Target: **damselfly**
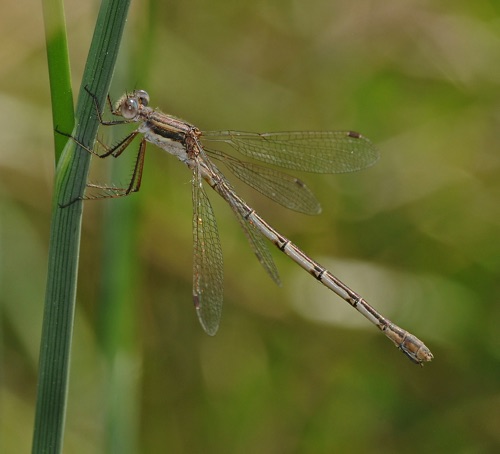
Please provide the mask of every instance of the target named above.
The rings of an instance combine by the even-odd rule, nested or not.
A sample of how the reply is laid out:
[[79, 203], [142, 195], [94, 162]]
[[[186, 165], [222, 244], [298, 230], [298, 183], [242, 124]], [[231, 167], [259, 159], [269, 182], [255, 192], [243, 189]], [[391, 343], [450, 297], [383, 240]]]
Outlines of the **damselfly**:
[[371, 165], [378, 159], [378, 152], [371, 142], [359, 133], [348, 131], [316, 132], [249, 133], [233, 131], [202, 132], [193, 125], [149, 107], [149, 94], [143, 90], [136, 90], [121, 97], [114, 107], [108, 97], [111, 113], [123, 119], [112, 121], [104, 121], [96, 97], [91, 93], [101, 125], [139, 123], [139, 127], [114, 146], [104, 148], [104, 152], [100, 153], [82, 144], [78, 144], [98, 157], [119, 156], [128, 147], [137, 135], [142, 134], [130, 184], [125, 189], [108, 186], [88, 185], [105, 190], [104, 197], [122, 197], [140, 189], [147, 141], [178, 158], [192, 171], [193, 227], [194, 242], [193, 275], [193, 300], [200, 323], [209, 336], [216, 333], [220, 323], [223, 300], [223, 257], [215, 217], [208, 197], [202, 184], [203, 179], [229, 204], [259, 261], [273, 280], [279, 284], [278, 272], [263, 237], [271, 241], [274, 245], [315, 278], [351, 305], [382, 331], [401, 350], [415, 363], [420, 364], [432, 360], [433, 356], [424, 343], [380, 314], [360, 296], [268, 224], [238, 195], [213, 161], [223, 162], [236, 177], [283, 206], [303, 213], [318, 214], [320, 206], [313, 194], [301, 180], [271, 168], [240, 160], [212, 147], [225, 144], [247, 157], [283, 168], [320, 173], [335, 173], [356, 171]]

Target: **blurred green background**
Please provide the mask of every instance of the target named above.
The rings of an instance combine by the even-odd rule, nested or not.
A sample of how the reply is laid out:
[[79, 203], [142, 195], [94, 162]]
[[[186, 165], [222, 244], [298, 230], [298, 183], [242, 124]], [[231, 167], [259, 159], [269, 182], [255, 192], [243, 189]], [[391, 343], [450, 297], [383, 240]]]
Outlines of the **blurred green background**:
[[[354, 129], [369, 137], [381, 150], [378, 165], [359, 173], [331, 176], [301, 175], [323, 203], [323, 215], [314, 218], [287, 211], [236, 183], [243, 196], [266, 220], [326, 266], [390, 319], [419, 336], [432, 349], [436, 360], [422, 369], [411, 363], [365, 319], [273, 248], [272, 252], [282, 275], [283, 288], [275, 287], [255, 259], [229, 208], [212, 193], [225, 259], [225, 306], [220, 330], [214, 339], [203, 334], [191, 302], [192, 248], [190, 174], [179, 161], [149, 146], [141, 192], [128, 199], [85, 203], [65, 450], [72, 453], [111, 453], [109, 438], [115, 436], [127, 445], [118, 452], [229, 453], [353, 453], [402, 452], [479, 453], [500, 452], [500, 277], [500, 3], [493, 0], [463, 1], [211, 1], [189, 0], [181, 2], [133, 2], [111, 94], [114, 98], [135, 87], [148, 90], [153, 104], [204, 129], [236, 129], [254, 131]], [[9, 3], [0, 19], [1, 152], [0, 157], [0, 451], [29, 452], [36, 394], [37, 365], [44, 296], [54, 163], [51, 116], [41, 8], [23, 0]], [[66, 5], [74, 87], [78, 89], [98, 7], [97, 2], [70, 1]], [[106, 307], [115, 302], [129, 337], [125, 346], [113, 335], [113, 322], [106, 324]], [[128, 431], [110, 436], [109, 410], [113, 402]], [[117, 272], [116, 286], [126, 289], [124, 297], [110, 301], [106, 279], [109, 270]], [[106, 180], [118, 162], [97, 162], [92, 180]], [[125, 348], [110, 360], [102, 341], [108, 337]], [[129, 231], [125, 255], [106, 246]], [[125, 391], [121, 395], [112, 374], [117, 373]]]

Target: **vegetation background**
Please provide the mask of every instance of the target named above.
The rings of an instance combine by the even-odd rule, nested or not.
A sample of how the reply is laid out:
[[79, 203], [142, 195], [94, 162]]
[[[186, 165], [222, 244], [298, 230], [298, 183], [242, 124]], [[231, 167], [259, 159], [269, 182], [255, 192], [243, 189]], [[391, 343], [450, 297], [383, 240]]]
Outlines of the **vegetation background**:
[[[204, 128], [258, 131], [356, 129], [372, 139], [382, 152], [378, 165], [359, 173], [333, 176], [302, 175], [324, 205], [321, 217], [309, 217], [289, 212], [237, 184], [237, 188], [265, 219], [344, 280], [384, 314], [425, 341], [436, 357], [425, 369], [414, 366], [355, 311], [276, 251], [272, 251], [282, 275], [283, 288], [275, 287], [254, 258], [229, 209], [213, 194], [225, 258], [225, 307], [220, 331], [213, 339], [202, 333], [191, 304], [192, 248], [190, 174], [177, 160], [149, 146], [141, 192], [128, 199], [85, 203], [65, 449], [70, 453], [111, 452], [113, 431], [108, 408], [118, 405], [128, 431], [116, 434], [130, 452], [231, 453], [431, 452], [484, 453], [500, 451], [500, 301], [500, 152], [500, 3], [491, 0], [465, 1], [244, 1], [240, 2], [188, 0], [181, 2], [134, 2], [125, 32], [126, 36], [111, 93], [114, 98], [135, 87], [149, 90], [152, 104]], [[53, 139], [41, 8], [23, 0], [10, 3], [0, 18], [1, 151], [0, 156], [0, 451], [25, 453], [30, 449], [36, 392], [37, 366], [45, 286], [51, 196], [54, 170]], [[106, 272], [124, 265], [106, 247], [112, 237], [133, 229], [127, 246], [132, 273], [116, 284], [131, 290], [116, 302], [128, 327], [127, 348], [109, 360], [102, 339], [113, 335], [113, 324], [106, 320]], [[79, 84], [99, 4], [72, 0], [65, 2], [75, 91]], [[96, 181], [106, 180], [118, 162], [98, 162], [92, 174]], [[121, 395], [110, 376], [118, 370], [126, 391]], [[115, 207], [133, 207], [128, 217], [113, 215]], [[127, 179], [128, 164], [118, 181]]]

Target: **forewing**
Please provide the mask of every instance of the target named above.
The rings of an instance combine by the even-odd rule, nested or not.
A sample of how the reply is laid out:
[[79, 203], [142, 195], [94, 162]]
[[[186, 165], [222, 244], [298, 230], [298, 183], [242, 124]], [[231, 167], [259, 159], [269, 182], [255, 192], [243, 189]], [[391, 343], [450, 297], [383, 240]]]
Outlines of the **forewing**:
[[223, 298], [223, 256], [215, 217], [209, 200], [203, 187], [199, 168], [195, 166], [192, 185], [194, 254], [193, 261], [193, 299], [199, 320], [206, 333], [210, 335], [215, 335], [218, 329], [222, 312]]
[[380, 155], [374, 145], [365, 137], [358, 133], [350, 131], [306, 132], [250, 133], [235, 131], [211, 131], [203, 133], [203, 139], [208, 142], [224, 142], [242, 154], [257, 160], [285, 168], [318, 173], [341, 173], [359, 170], [374, 164]]

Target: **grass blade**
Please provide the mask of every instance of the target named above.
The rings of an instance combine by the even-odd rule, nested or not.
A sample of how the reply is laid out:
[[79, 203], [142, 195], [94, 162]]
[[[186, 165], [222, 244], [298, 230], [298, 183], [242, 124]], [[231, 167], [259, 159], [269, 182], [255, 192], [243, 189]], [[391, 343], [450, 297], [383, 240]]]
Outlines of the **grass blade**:
[[[83, 202], [78, 201], [64, 208], [60, 207], [82, 196], [85, 188], [90, 158], [89, 153], [79, 148], [74, 141], [68, 140], [58, 162], [53, 200], [46, 295], [40, 354], [38, 389], [32, 453], [57, 453], [62, 451], [69, 372], [69, 365], [76, 292], [78, 259]], [[83, 86], [87, 86], [98, 98], [102, 106], [108, 91], [129, 6], [129, 0], [104, 0], [101, 6], [83, 78]], [[80, 90], [73, 134], [81, 143], [93, 145], [98, 126], [92, 100], [84, 90]]]
[[[62, 0], [43, 0], [43, 9], [47, 54], [51, 99], [54, 131], [57, 127], [67, 132], [73, 130], [74, 124], [74, 111], [69, 60], [64, 11]], [[63, 136], [54, 132], [55, 152], [55, 159], [57, 164], [67, 139]]]

